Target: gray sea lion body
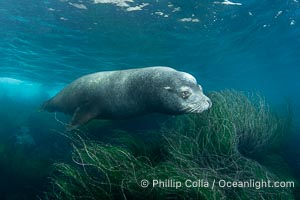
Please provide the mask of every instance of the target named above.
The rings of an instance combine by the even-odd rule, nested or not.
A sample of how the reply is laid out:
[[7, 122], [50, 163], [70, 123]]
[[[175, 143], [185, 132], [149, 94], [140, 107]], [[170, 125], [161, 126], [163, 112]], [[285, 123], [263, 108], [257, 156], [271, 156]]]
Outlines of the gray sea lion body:
[[196, 79], [191, 75], [187, 73], [178, 71], [168, 67], [149, 67], [145, 68], [133, 69], [115, 71], [99, 72], [80, 77], [67, 86], [55, 96], [51, 99], [43, 104], [42, 108], [50, 112], [62, 112], [73, 116], [71, 125], [75, 126], [83, 124], [93, 119], [124, 119], [149, 113], [161, 113], [175, 115], [187, 113], [200, 113], [208, 109], [211, 105], [210, 99], [203, 94], [201, 86], [197, 84]]

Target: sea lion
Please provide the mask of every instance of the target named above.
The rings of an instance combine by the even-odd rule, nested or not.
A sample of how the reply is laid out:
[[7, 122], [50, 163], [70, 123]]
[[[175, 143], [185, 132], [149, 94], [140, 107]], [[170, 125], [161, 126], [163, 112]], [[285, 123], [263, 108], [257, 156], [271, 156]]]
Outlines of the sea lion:
[[71, 122], [72, 127], [76, 127], [80, 125], [84, 124], [93, 119], [124, 119], [140, 115], [151, 113], [160, 113], [172, 115], [177, 115], [187, 113], [200, 113], [210, 108], [212, 104], [210, 99], [203, 94], [202, 87], [198, 85], [196, 79], [191, 75], [187, 73], [179, 71], [169, 67], [162, 67], [152, 67], [114, 71], [99, 72], [83, 76], [77, 79], [68, 85], [54, 97], [43, 104], [41, 109], [51, 112], [62, 112], [73, 116]]

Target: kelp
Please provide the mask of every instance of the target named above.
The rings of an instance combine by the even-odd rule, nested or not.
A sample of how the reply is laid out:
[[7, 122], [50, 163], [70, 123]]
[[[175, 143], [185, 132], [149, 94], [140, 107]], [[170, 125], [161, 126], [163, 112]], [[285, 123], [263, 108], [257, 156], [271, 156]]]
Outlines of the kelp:
[[[114, 138], [110, 144], [83, 138], [79, 130], [75, 130], [66, 136], [70, 138], [73, 147], [72, 162], [63, 162], [54, 164], [55, 172], [51, 178], [51, 188], [46, 194], [45, 199], [186, 199], [294, 199], [291, 188], [253, 187], [224, 187], [218, 184], [221, 179], [228, 182], [241, 181], [279, 181], [288, 180], [289, 176], [281, 170], [274, 170], [260, 161], [266, 158], [271, 159], [275, 152], [283, 146], [284, 139], [288, 133], [290, 124], [288, 119], [280, 117], [273, 112], [260, 95], [246, 95], [241, 92], [227, 90], [220, 92], [214, 92], [209, 95], [213, 103], [212, 108], [204, 113], [180, 116], [174, 118], [156, 131], [148, 131], [145, 138], [153, 136], [161, 138], [147, 146], [147, 139], [142, 140], [136, 139], [129, 133], [118, 131]], [[183, 186], [177, 188], [167, 184], [163, 187], [154, 187], [152, 180], [159, 180], [163, 181], [170, 180], [184, 184], [185, 180], [198, 181], [206, 181], [208, 186], [187, 187]], [[152, 159], [158, 148], [162, 150], [158, 154], [161, 159]], [[147, 180], [147, 187], [142, 187], [141, 182]], [[286, 164], [282, 163], [283, 169], [288, 169]]]

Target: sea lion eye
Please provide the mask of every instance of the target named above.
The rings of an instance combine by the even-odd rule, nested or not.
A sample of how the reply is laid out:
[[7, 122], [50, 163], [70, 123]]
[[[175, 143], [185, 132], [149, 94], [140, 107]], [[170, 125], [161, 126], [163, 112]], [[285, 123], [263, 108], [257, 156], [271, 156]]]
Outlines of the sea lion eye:
[[186, 99], [192, 94], [188, 91], [183, 91], [181, 94], [183, 99]]

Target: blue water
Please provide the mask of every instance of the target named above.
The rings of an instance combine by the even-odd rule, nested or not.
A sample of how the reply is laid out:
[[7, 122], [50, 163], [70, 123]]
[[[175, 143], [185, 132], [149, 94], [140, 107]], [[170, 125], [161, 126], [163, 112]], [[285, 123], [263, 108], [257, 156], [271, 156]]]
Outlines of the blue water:
[[[290, 98], [299, 109], [299, 92], [300, 80], [298, 82], [300, 57], [299, 49], [300, 45], [300, 30], [299, 26], [300, 4], [296, 1], [241, 1], [242, 5], [230, 5], [218, 4], [213, 1], [163, 1], [151, 2], [140, 11], [126, 11], [127, 7], [122, 7], [115, 4], [96, 4], [91, 1], [85, 1], [81, 3], [87, 9], [80, 9], [73, 6], [67, 1], [36, 1], [1, 1], [0, 6], [0, 60], [1, 64], [0, 71], [1, 77], [8, 77], [42, 84], [51, 88], [61, 84], [63, 85], [84, 74], [97, 71], [140, 67], [158, 65], [172, 66], [177, 69], [187, 71], [194, 74], [207, 91], [229, 88], [262, 92], [266, 96], [276, 102], [280, 101], [284, 98]], [[124, 1], [131, 7], [141, 5], [142, 1], [136, 1], [132, 3]], [[198, 21], [179, 21], [185, 18]]]
[[[1, 0], [0, 5], [0, 94], [8, 95], [12, 99], [30, 102], [37, 102], [44, 97], [53, 95], [61, 88], [73, 80], [85, 74], [99, 71], [124, 69], [160, 65], [169, 66], [193, 74], [206, 92], [220, 90], [228, 88], [238, 90], [259, 92], [275, 107], [283, 104], [287, 101], [291, 102], [293, 108], [295, 133], [300, 122], [300, 2], [296, 0], [237, 0], [233, 2], [241, 4], [228, 5], [221, 0], [210, 1], [206, 0], [168, 0], [144, 1], [136, 0], [132, 1], [118, 0], [73, 1], [63, 0], [27, 0], [23, 1], [11, 0], [7, 1]], [[139, 5], [141, 10], [136, 10]]]

